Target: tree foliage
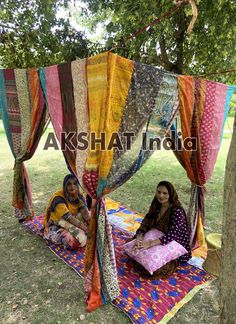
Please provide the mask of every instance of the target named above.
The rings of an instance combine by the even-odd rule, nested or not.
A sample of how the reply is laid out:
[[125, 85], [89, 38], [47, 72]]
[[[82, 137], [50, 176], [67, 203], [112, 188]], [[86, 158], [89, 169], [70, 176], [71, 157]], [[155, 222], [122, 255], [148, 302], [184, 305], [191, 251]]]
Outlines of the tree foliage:
[[[87, 21], [92, 29], [98, 23], [104, 22], [107, 33], [106, 41], [108, 46], [112, 47], [116, 44], [119, 44], [116, 52], [132, 59], [141, 61], [148, 64], [153, 64], [174, 72], [195, 75], [207, 74], [213, 71], [220, 70], [228, 70], [236, 67], [236, 57], [235, 53], [236, 43], [236, 39], [235, 35], [236, 29], [235, 21], [236, 11], [236, 1], [232, 0], [196, 0], [199, 14], [192, 33], [188, 35], [187, 30], [192, 14], [190, 4], [180, 8], [177, 12], [153, 26], [132, 40], [127, 41], [128, 37], [137, 30], [148, 24], [173, 8], [173, 1], [169, 0], [152, 0], [148, 1], [144, 0], [82, 0], [87, 6], [87, 10], [83, 11], [82, 15], [87, 14]], [[233, 82], [236, 78], [234, 73], [230, 75], [221, 75], [218, 79], [224, 82], [229, 81]], [[212, 78], [217, 79], [214, 75]]]
[[69, 17], [58, 18], [57, 14], [60, 8], [62, 10], [68, 6], [68, 0], [26, 0], [22, 1], [16, 0], [1, 0], [0, 23], [0, 64], [5, 68], [13, 68], [36, 67], [50, 65], [73, 60], [77, 57], [85, 57], [89, 55], [91, 51], [91, 45], [82, 33], [76, 30], [71, 26]]
[[[107, 48], [117, 47], [115, 52], [128, 58], [145, 63], [155, 65], [174, 72], [195, 75], [202, 75], [221, 70], [236, 69], [236, 57], [235, 53], [236, 43], [235, 31], [236, 0], [196, 0], [199, 14], [192, 33], [188, 35], [187, 30], [192, 14], [190, 5], [183, 6], [178, 11], [154, 25], [134, 38], [128, 41], [128, 37], [144, 26], [173, 9], [173, 0], [167, 0], [125, 0], [82, 0], [86, 6], [78, 12], [73, 14], [78, 20], [93, 32], [98, 24], [103, 24], [106, 31], [104, 39]], [[101, 45], [90, 43], [83, 33], [72, 27], [70, 17], [66, 15], [61, 18], [57, 16], [58, 11], [68, 7], [72, 8], [77, 2], [73, 0], [1, 0], [0, 23], [0, 64], [4, 67], [19, 67], [44, 66], [73, 60], [77, 57], [82, 58], [104, 50]], [[214, 75], [210, 78], [224, 82], [236, 82], [236, 74], [223, 74], [219, 76]]]

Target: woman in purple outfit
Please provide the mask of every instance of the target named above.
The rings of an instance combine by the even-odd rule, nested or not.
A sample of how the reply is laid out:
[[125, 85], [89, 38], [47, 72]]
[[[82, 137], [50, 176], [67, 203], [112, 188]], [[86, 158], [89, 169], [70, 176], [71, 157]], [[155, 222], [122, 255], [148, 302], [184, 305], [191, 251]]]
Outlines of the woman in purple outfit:
[[[157, 185], [156, 194], [151, 204], [149, 211], [145, 216], [139, 228], [136, 233], [136, 238], [135, 249], [146, 249], [158, 245], [165, 245], [174, 240], [183, 246], [188, 252], [177, 259], [169, 262], [158, 270], [156, 270], [152, 276], [138, 263], [134, 260], [136, 268], [140, 271], [143, 276], [155, 278], [165, 278], [175, 271], [179, 263], [187, 261], [191, 258], [190, 239], [190, 235], [185, 212], [178, 199], [178, 196], [172, 184], [166, 181], [162, 181]], [[143, 235], [154, 227], [165, 234], [165, 235], [158, 239], [154, 240], [143, 240]]]

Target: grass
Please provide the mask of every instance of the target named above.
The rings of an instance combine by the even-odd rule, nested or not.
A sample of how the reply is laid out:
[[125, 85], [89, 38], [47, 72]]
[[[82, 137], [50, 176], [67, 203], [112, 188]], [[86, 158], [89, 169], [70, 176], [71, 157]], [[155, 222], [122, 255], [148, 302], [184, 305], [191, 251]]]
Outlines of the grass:
[[[3, 129], [0, 126], [0, 184], [1, 188], [0, 221], [1, 270], [0, 275], [0, 285], [1, 289], [0, 302], [1, 323], [31, 323], [35, 324], [48, 323], [78, 323], [81, 314], [85, 314], [84, 323], [130, 323], [129, 319], [122, 313], [111, 305], [107, 305], [92, 313], [86, 313], [82, 281], [75, 272], [57, 258], [46, 246], [43, 241], [33, 235], [22, 227], [12, 215], [11, 198], [14, 160], [8, 147]], [[157, 151], [136, 175], [110, 195], [110, 197], [123, 203], [140, 212], [146, 212], [154, 193], [157, 182], [162, 179], [167, 179], [175, 185], [183, 205], [187, 208], [190, 191], [190, 184], [185, 172], [175, 158], [173, 152]], [[50, 195], [57, 189], [61, 187], [62, 180], [67, 171], [61, 152], [52, 150], [43, 151], [47, 133], [52, 130], [47, 130], [43, 137], [35, 154], [31, 160], [26, 162], [33, 196], [35, 215], [41, 214], [44, 210]], [[226, 158], [230, 143], [231, 133], [226, 131], [222, 143], [218, 158], [212, 178], [207, 182], [206, 205], [206, 225], [208, 230], [220, 232], [223, 209], [223, 186]], [[217, 321], [218, 311], [218, 284], [216, 280], [211, 286], [197, 294], [188, 304], [180, 310], [170, 323], [189, 323], [194, 319], [194, 323], [207, 323]]]

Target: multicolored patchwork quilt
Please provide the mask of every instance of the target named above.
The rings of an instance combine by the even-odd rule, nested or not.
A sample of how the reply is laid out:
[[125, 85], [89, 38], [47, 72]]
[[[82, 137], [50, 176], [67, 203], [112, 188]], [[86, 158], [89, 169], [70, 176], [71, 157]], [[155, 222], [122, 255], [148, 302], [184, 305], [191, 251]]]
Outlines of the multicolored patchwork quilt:
[[[115, 249], [119, 285], [121, 294], [112, 303], [127, 314], [133, 323], [167, 323], [183, 305], [187, 302], [201, 289], [205, 287], [210, 283], [212, 279], [205, 271], [187, 263], [180, 265], [175, 273], [167, 279], [161, 280], [154, 280], [141, 278], [134, 268], [131, 260], [126, 253], [123, 247], [124, 243], [132, 237], [142, 218], [139, 214], [130, 210], [128, 214], [127, 208], [108, 200], [107, 205], [109, 221], [112, 225], [112, 231]], [[45, 241], [49, 248], [59, 257], [71, 267], [82, 277], [84, 273], [84, 248], [74, 251], [64, 250], [62, 246], [56, 245], [49, 242]], [[29, 221], [23, 223], [23, 225], [37, 235], [43, 238], [42, 221], [42, 215]], [[130, 217], [134, 219], [134, 223], [125, 221]], [[112, 203], [113, 209], [109, 208]], [[120, 216], [115, 216], [118, 212]]]

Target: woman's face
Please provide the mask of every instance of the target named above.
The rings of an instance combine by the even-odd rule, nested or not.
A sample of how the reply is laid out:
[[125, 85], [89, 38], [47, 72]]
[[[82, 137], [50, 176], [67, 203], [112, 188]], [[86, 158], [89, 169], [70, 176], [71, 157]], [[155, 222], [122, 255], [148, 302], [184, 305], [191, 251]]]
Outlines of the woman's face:
[[168, 203], [169, 201], [169, 194], [167, 188], [164, 186], [159, 186], [156, 191], [156, 196], [159, 203], [164, 204]]
[[73, 195], [74, 196], [78, 194], [78, 188], [77, 181], [75, 179], [71, 179], [67, 182], [66, 189], [69, 195]]

